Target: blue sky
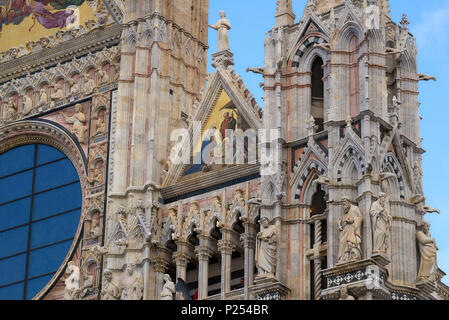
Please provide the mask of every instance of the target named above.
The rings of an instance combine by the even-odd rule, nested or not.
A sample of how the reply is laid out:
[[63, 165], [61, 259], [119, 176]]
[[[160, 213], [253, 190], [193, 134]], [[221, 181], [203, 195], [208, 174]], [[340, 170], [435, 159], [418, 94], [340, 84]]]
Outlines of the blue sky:
[[[432, 75], [438, 78], [438, 82], [420, 82], [420, 93], [419, 100], [422, 104], [420, 108], [420, 113], [423, 118], [421, 125], [421, 134], [424, 139], [423, 146], [426, 151], [423, 157], [425, 194], [427, 198], [427, 204], [441, 210], [441, 214], [427, 214], [426, 219], [432, 223], [431, 231], [439, 246], [438, 261], [440, 268], [449, 273], [449, 152], [447, 146], [449, 145], [447, 129], [449, 125], [449, 109], [445, 94], [449, 87], [449, 24], [449, 0], [390, 0], [391, 13], [394, 21], [399, 22], [404, 12], [408, 15], [410, 31], [416, 36], [419, 50], [418, 63], [418, 72]], [[225, 10], [232, 27], [230, 34], [230, 46], [234, 56], [236, 72], [241, 75], [246, 85], [262, 107], [263, 90], [259, 88], [259, 83], [264, 81], [262, 76], [244, 72], [247, 67], [262, 67], [264, 63], [264, 42], [265, 32], [271, 29], [275, 23], [274, 14], [277, 0], [210, 0], [210, 24], [214, 24], [219, 18], [219, 10]], [[216, 52], [217, 31], [209, 30], [209, 65], [211, 60], [210, 54]], [[306, 0], [292, 0], [297, 23], [302, 15]], [[443, 280], [449, 285], [449, 275]], [[213, 68], [209, 66], [209, 70], [213, 72]]]

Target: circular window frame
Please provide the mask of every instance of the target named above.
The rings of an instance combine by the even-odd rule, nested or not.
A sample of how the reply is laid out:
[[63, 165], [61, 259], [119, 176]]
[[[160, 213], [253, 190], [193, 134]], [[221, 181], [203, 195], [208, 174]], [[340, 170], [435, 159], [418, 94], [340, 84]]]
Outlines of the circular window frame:
[[35, 120], [26, 120], [6, 125], [0, 128], [0, 154], [4, 153], [18, 147], [30, 144], [41, 144], [50, 146], [62, 152], [72, 163], [78, 175], [81, 187], [82, 201], [80, 219], [74, 239], [68, 252], [60, 267], [49, 282], [31, 300], [38, 300], [44, 298], [60, 279], [68, 263], [73, 257], [77, 249], [81, 239], [84, 220], [86, 212], [85, 205], [86, 201], [87, 179], [87, 171], [88, 173], [87, 161], [83, 150], [79, 144], [68, 131], [57, 124], [49, 121]]

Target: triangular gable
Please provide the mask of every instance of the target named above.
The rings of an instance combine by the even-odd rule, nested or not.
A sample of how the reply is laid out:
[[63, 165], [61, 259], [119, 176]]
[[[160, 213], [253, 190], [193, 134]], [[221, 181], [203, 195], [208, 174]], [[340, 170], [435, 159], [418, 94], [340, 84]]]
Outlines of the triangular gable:
[[[232, 68], [225, 68], [219, 65], [208, 86], [198, 106], [192, 122], [189, 127], [189, 131], [192, 137], [203, 137], [208, 130], [214, 128], [220, 130], [226, 112], [231, 117], [235, 119], [236, 125], [236, 129], [241, 129], [244, 131], [249, 128], [257, 130], [262, 127], [262, 122], [261, 115], [252, 95], [243, 83], [240, 77], [233, 72]], [[174, 164], [170, 168], [166, 177], [163, 183], [164, 187], [174, 184], [179, 181], [185, 176], [186, 172], [190, 174], [200, 172], [200, 171], [191, 168], [196, 165]], [[195, 152], [201, 151], [201, 145], [195, 142], [193, 146], [187, 146], [193, 148], [191, 155], [191, 159]], [[194, 121], [201, 122], [201, 133], [198, 128], [193, 126]], [[190, 141], [186, 141], [185, 144], [190, 144]], [[184, 162], [189, 162], [187, 158]]]
[[298, 44], [303, 38], [309, 34], [314, 33], [318, 33], [322, 34], [326, 41], [329, 42], [330, 32], [327, 26], [322, 23], [322, 22], [314, 12], [310, 10], [306, 10], [302, 19], [305, 23], [300, 28], [298, 31], [292, 46], [289, 51], [288, 58], [296, 54], [296, 48]]

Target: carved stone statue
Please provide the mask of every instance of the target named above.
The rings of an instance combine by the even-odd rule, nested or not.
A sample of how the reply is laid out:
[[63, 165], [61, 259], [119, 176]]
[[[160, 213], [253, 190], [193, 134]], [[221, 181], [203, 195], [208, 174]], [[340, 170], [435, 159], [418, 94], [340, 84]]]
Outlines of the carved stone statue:
[[38, 106], [45, 106], [48, 102], [48, 97], [47, 93], [45, 89], [41, 89], [40, 92], [39, 97], [39, 101]]
[[422, 183], [423, 170], [418, 161], [415, 161], [413, 169], [413, 175], [414, 183], [416, 187], [418, 194], [422, 195], [423, 194]]
[[109, 269], [105, 269], [104, 272], [104, 280], [101, 293], [101, 299], [104, 300], [119, 300], [121, 296], [121, 291], [119, 287], [113, 281], [113, 275], [111, 271]]
[[422, 231], [417, 231], [417, 238], [420, 255], [420, 265], [417, 280], [417, 282], [434, 281], [438, 267], [437, 262], [437, 254], [438, 248], [435, 239], [432, 239], [429, 230], [431, 225], [425, 220], [423, 224]]
[[100, 70], [98, 74], [99, 78], [99, 83], [100, 85], [104, 84], [109, 83], [109, 77], [107, 73], [103, 70]]
[[373, 253], [387, 253], [389, 246], [390, 241], [391, 229], [392, 218], [388, 208], [387, 201], [387, 196], [385, 193], [381, 193], [379, 199], [372, 204], [370, 213], [372, 221], [373, 235]]
[[23, 101], [23, 109], [22, 114], [25, 116], [29, 115], [33, 109], [33, 102], [31, 98], [29, 96], [25, 95], [24, 95], [22, 99]]
[[102, 118], [100, 117], [96, 120], [95, 124], [96, 128], [94, 136], [99, 136], [105, 134], [107, 130], [106, 129], [106, 125]]
[[261, 227], [261, 231], [257, 234], [256, 249], [256, 256], [255, 258], [258, 271], [258, 277], [264, 277], [268, 276], [274, 277], [276, 268], [277, 242], [277, 233], [275, 225], [269, 225], [269, 220], [266, 218], [262, 218], [260, 221]]
[[104, 181], [103, 170], [99, 168], [96, 168], [94, 171], [94, 175], [92, 176], [88, 176], [87, 178], [88, 182], [92, 185], [95, 185], [95, 183], [102, 184]]
[[220, 11], [220, 15], [221, 19], [217, 21], [218, 22], [214, 25], [209, 25], [209, 27], [218, 31], [218, 35], [217, 52], [225, 51], [230, 50], [229, 43], [228, 31], [229, 29], [230, 31], [231, 27], [229, 20], [226, 19], [226, 15], [224, 11]]
[[52, 101], [57, 101], [63, 98], [64, 96], [63, 90], [59, 87], [57, 87], [55, 91], [51, 96], [52, 97], [50, 97]]
[[5, 108], [4, 119], [6, 120], [10, 120], [16, 115], [17, 111], [17, 107], [12, 96], [8, 100], [7, 105], [6, 103]]
[[348, 288], [347, 286], [342, 286], [340, 290], [340, 299], [338, 300], [345, 300], [352, 301], [356, 299], [353, 296], [349, 295]]
[[361, 230], [363, 221], [363, 217], [358, 207], [352, 204], [348, 198], [344, 198], [344, 207], [343, 205], [344, 213], [339, 222], [340, 236], [338, 259], [338, 263], [342, 263], [361, 260], [362, 256], [361, 237]]
[[74, 124], [71, 131], [73, 135], [74, 134], [78, 140], [81, 145], [85, 142], [85, 134], [87, 130], [87, 126], [85, 125], [86, 121], [86, 117], [82, 110], [82, 105], [78, 103], [75, 107], [75, 113], [73, 116], [69, 117], [65, 115], [64, 116], [66, 123], [70, 124]]
[[80, 292], [80, 271], [78, 266], [72, 261], [71, 260], [68, 264], [65, 272], [66, 278], [63, 280], [65, 284], [64, 295], [64, 300], [77, 300]]
[[123, 281], [122, 288], [121, 300], [141, 300], [143, 296], [143, 278], [141, 274], [136, 270], [135, 264], [127, 264], [126, 270], [125, 277]]
[[97, 237], [101, 235], [102, 233], [102, 232], [99, 221], [97, 219], [93, 219], [92, 222], [90, 232], [90, 236], [93, 237]]
[[166, 274], [165, 274], [163, 278], [165, 283], [164, 284], [163, 289], [161, 293], [161, 300], [174, 300], [174, 295], [176, 292], [175, 285], [173, 281], [171, 279], [170, 275]]
[[83, 273], [83, 279], [84, 277], [82, 292], [81, 297], [85, 297], [88, 295], [89, 291], [90, 290], [94, 288], [94, 275], [87, 271], [86, 271], [84, 272]]
[[83, 76], [84, 80], [83, 88], [83, 92], [85, 95], [89, 95], [93, 93], [95, 88], [95, 83], [94, 81], [88, 73], [87, 73]]
[[80, 87], [78, 82], [77, 82], [72, 79], [70, 79], [69, 82], [70, 90], [70, 94], [73, 95], [79, 94], [80, 90]]

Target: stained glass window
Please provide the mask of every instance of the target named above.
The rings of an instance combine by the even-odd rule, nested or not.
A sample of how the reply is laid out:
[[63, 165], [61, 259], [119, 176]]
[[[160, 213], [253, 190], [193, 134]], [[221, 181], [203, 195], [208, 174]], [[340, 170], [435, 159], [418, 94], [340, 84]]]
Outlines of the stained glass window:
[[82, 201], [81, 188], [78, 175], [70, 160], [58, 150], [50, 146], [38, 144], [32, 144], [15, 148], [0, 155], [0, 300], [32, 299], [50, 280], [61, 265], [67, 255], [72, 244], [77, 230], [80, 218]]

